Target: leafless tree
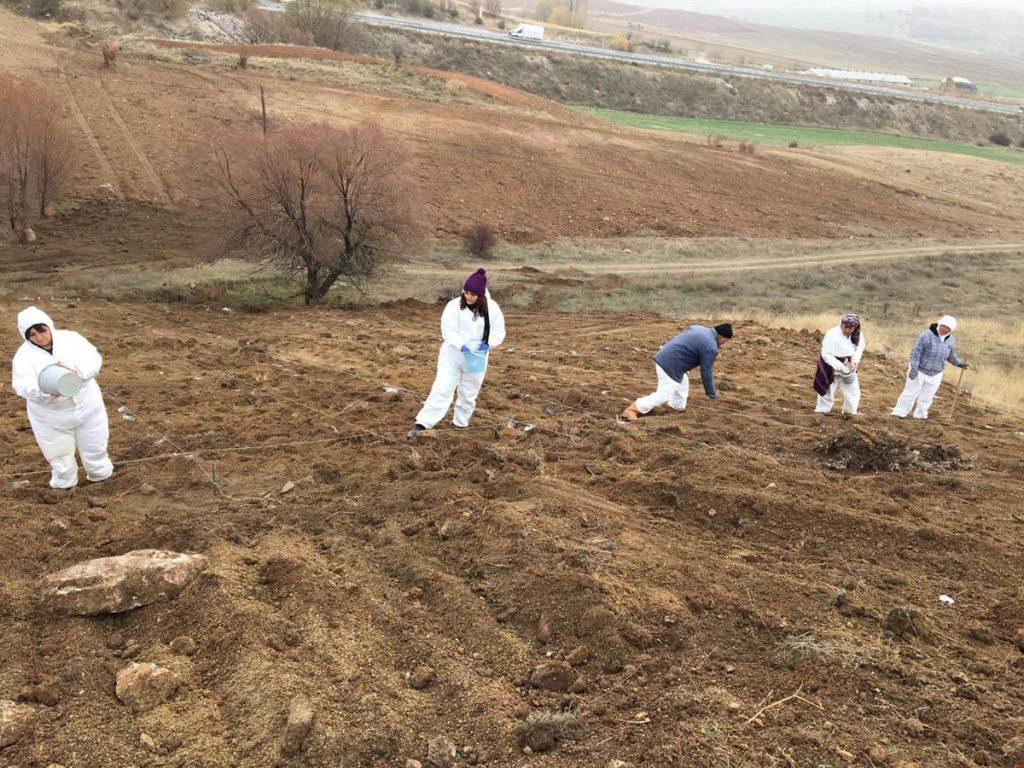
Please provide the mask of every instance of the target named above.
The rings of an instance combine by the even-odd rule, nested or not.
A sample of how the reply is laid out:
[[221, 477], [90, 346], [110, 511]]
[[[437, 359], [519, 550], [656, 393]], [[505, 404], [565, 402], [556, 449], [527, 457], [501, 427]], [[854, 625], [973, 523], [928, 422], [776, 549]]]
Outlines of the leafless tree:
[[473, 223], [463, 234], [463, 240], [468, 253], [477, 258], [489, 258], [499, 241], [499, 237], [496, 228], [489, 222], [482, 221]]
[[496, 18], [500, 16], [502, 12], [502, 4], [501, 0], [484, 0], [483, 9], [484, 14]]
[[416, 235], [414, 195], [405, 176], [405, 152], [376, 125], [364, 123], [344, 131], [324, 124], [292, 128], [264, 138], [239, 137], [223, 142], [215, 153], [218, 180], [241, 216], [233, 246], [239, 250], [301, 276], [306, 304], [320, 302], [341, 277], [357, 287], [373, 277], [390, 257], [410, 243]]
[[48, 215], [53, 198], [59, 191], [71, 162], [70, 140], [60, 121], [58, 103], [51, 93], [33, 82], [0, 78], [0, 202], [5, 210], [10, 227], [23, 243], [33, 237], [31, 227], [34, 217]]

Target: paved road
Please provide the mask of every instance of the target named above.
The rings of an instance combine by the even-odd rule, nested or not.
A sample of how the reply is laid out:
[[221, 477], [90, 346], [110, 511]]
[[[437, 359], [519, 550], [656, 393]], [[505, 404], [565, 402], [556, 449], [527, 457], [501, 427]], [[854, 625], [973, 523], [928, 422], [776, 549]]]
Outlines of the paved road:
[[902, 88], [841, 82], [808, 76], [697, 62], [669, 57], [617, 51], [556, 40], [535, 41], [512, 38], [508, 35], [477, 28], [420, 19], [390, 17], [367, 13], [352, 13], [349, 18], [367, 25], [411, 30], [538, 50], [559, 52], [605, 59], [688, 70], [713, 75], [746, 77], [819, 87], [914, 101], [941, 104], [1007, 114], [1019, 114], [1017, 106], [976, 99], [958, 98], [915, 91]]

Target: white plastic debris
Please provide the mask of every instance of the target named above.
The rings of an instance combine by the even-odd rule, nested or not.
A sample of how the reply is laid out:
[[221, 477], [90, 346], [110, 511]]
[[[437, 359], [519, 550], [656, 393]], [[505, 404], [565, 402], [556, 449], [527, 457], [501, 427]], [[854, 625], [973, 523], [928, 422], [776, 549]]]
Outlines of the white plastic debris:
[[231, 308], [227, 307], [222, 307], [222, 312], [228, 313], [232, 312]]
[[399, 389], [391, 385], [385, 384], [383, 388], [386, 394], [395, 394], [399, 392]]
[[951, 606], [955, 604], [955, 600], [950, 596], [945, 594], [939, 595], [939, 602], [945, 605]]
[[135, 421], [135, 416], [130, 413], [125, 406], [121, 406], [116, 410], [121, 415], [124, 420], [131, 421]]
[[523, 427], [523, 431], [526, 433], [530, 433], [536, 429], [536, 426], [532, 424], [525, 424]]

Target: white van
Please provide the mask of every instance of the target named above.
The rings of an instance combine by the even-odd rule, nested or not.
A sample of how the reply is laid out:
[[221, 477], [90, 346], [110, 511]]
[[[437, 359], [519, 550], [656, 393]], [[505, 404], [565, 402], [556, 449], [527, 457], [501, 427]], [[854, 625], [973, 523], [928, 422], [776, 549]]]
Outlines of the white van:
[[544, 30], [543, 25], [521, 24], [511, 30], [508, 34], [512, 37], [534, 40], [543, 40]]

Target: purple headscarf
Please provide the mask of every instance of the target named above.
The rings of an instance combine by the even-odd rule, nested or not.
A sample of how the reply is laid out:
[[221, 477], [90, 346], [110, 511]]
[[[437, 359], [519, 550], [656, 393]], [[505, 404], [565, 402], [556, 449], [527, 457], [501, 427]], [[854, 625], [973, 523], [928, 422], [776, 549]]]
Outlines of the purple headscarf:
[[851, 342], [855, 347], [859, 345], [860, 337], [861, 322], [859, 316], [854, 313], [850, 313], [843, 316], [840, 323], [841, 327], [846, 328], [853, 328], [854, 330], [850, 337]]

